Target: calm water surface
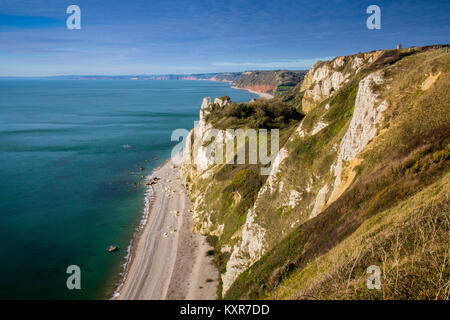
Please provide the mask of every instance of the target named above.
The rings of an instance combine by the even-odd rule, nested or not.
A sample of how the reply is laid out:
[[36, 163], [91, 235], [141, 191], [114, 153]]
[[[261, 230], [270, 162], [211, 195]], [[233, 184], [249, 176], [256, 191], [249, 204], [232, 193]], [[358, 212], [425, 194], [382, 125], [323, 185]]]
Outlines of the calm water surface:
[[[61, 299], [78, 299], [109, 298], [114, 290], [127, 253], [126, 249], [140, 221], [144, 205], [144, 187], [134, 188], [134, 182], [139, 182], [142, 174], [148, 174], [170, 156], [171, 148], [178, 142], [170, 142], [171, 132], [177, 128], [191, 129], [197, 117], [203, 96], [215, 97], [229, 95], [234, 101], [247, 101], [256, 96], [245, 91], [232, 89], [228, 84], [198, 81], [14, 81], [0, 81], [0, 276], [0, 298]], [[81, 269], [81, 290], [67, 290], [66, 285], [66, 267], [77, 264]], [[105, 250], [112, 244], [120, 246], [119, 252], [109, 253]], [[139, 167], [146, 167], [143, 173], [139, 171]]]

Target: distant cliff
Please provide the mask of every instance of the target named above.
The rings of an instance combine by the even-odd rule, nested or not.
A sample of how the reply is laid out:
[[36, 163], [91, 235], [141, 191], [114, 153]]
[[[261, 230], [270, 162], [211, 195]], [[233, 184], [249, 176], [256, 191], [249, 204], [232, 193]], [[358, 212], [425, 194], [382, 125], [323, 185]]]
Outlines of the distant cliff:
[[248, 71], [244, 72], [233, 81], [236, 87], [274, 95], [288, 90], [294, 87], [303, 80], [303, 79], [307, 71], [297, 71], [278, 70], [274, 71]]
[[275, 71], [247, 71], [243, 72], [221, 73], [196, 74], [181, 76], [170, 76], [169, 79], [190, 80], [206, 80], [232, 83], [235, 87], [253, 91], [260, 93], [265, 93], [273, 95], [286, 91], [294, 87], [303, 80], [306, 73], [306, 71], [273, 70]]
[[[62, 76], [43, 77], [43, 79], [83, 80], [136, 80], [140, 81], [144, 80], [198, 80], [224, 82], [230, 83], [239, 88], [250, 90], [260, 93], [266, 93], [273, 95], [289, 90], [302, 81], [306, 71], [294, 71], [276, 70], [274, 71], [257, 71], [235, 72], [212, 73], [190, 74], [173, 74], [151, 75], [124, 75], [120, 76], [100, 75], [84, 75]], [[21, 79], [21, 77], [0, 77], [0, 79]], [[42, 77], [34, 77], [28, 79], [42, 79]]]
[[275, 71], [252, 71], [238, 72], [216, 73], [195, 74], [185, 75], [167, 75], [147, 77], [143, 76], [142, 79], [169, 80], [205, 80], [232, 83], [235, 87], [254, 91], [260, 93], [267, 93], [271, 95], [279, 94], [292, 88], [302, 81], [307, 71], [273, 70]]
[[[213, 246], [221, 282], [220, 293], [224, 298], [241, 299], [269, 298], [282, 299], [449, 299], [445, 286], [450, 276], [448, 265], [450, 165], [450, 54], [447, 47], [431, 46], [396, 50], [382, 50], [336, 58], [331, 61], [319, 62], [307, 73], [302, 82], [294, 83], [303, 75], [280, 72], [248, 72], [233, 80], [238, 86], [274, 92], [273, 84], [295, 86], [269, 100], [258, 100], [247, 103], [235, 103], [226, 98], [202, 101], [199, 124], [189, 134], [181, 175], [193, 201], [195, 228], [207, 236]], [[215, 142], [225, 142], [231, 139], [226, 129], [278, 128], [280, 132], [280, 149], [267, 176], [260, 175], [260, 165], [242, 164], [216, 164], [206, 150], [210, 142], [209, 133], [214, 129], [220, 130]], [[381, 290], [368, 290], [366, 269], [372, 265], [379, 266], [382, 271]]]

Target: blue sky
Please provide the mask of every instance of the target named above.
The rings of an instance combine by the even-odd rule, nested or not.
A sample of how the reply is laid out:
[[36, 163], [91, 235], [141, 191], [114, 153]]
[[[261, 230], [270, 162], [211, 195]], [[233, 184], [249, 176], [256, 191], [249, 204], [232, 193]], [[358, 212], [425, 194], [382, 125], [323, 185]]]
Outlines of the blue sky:
[[[406, 46], [417, 46], [450, 42], [450, 1], [359, 1], [243, 0], [236, 1], [204, 0], [173, 1], [169, 0], [69, 0], [0, 0], [0, 76], [28, 76], [98, 74], [112, 75], [133, 74], [194, 73], [286, 68], [291, 69], [307, 69], [317, 60], [379, 49], [394, 48], [399, 42]], [[81, 30], [67, 30], [66, 25], [66, 7], [76, 3], [81, 9]], [[370, 30], [366, 28], [366, 7], [376, 3], [381, 9], [381, 30]]]

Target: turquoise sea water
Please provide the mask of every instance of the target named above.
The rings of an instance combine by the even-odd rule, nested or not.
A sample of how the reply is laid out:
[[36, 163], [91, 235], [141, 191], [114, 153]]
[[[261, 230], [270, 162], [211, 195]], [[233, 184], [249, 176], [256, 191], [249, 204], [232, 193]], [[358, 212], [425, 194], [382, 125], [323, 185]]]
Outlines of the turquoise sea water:
[[[214, 97], [228, 95], [235, 101], [246, 101], [256, 96], [245, 91], [232, 89], [228, 84], [198, 81], [21, 81], [0, 81], [0, 295], [0, 299], [76, 299], [109, 298], [117, 285], [129, 244], [141, 219], [144, 206], [144, 187], [134, 188], [134, 182], [138, 182], [143, 174], [148, 174], [170, 156], [171, 149], [177, 142], [170, 142], [171, 131], [178, 128], [191, 129], [197, 117], [203, 96]], [[66, 267], [77, 264], [81, 269], [81, 290], [67, 290], [66, 285]], [[109, 253], [105, 250], [112, 244], [120, 246], [119, 252]], [[143, 173], [139, 171], [139, 167], [146, 167]], [[131, 145], [131, 149], [122, 146]]]

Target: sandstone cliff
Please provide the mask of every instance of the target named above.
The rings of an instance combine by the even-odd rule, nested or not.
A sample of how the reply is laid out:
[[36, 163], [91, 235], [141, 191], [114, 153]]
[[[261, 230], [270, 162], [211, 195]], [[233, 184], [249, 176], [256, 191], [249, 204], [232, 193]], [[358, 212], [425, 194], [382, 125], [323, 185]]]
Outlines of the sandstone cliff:
[[233, 81], [237, 87], [262, 93], [267, 93], [273, 95], [283, 92], [295, 86], [302, 81], [306, 73], [305, 71], [296, 71], [279, 70], [275, 71], [247, 71], [243, 73]]

